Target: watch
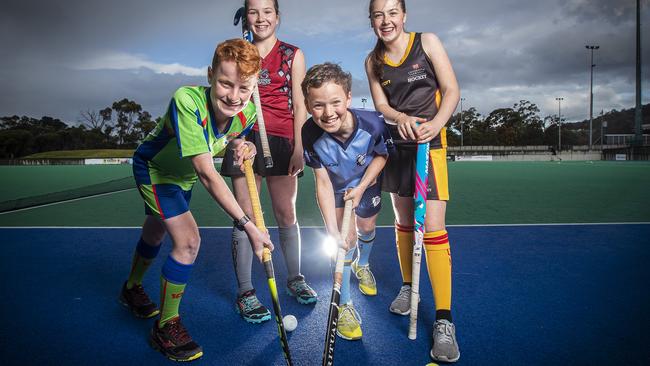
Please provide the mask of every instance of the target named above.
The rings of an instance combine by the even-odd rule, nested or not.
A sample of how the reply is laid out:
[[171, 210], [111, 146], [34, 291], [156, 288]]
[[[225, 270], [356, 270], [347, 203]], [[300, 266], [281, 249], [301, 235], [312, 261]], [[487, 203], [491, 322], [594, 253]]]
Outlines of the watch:
[[244, 227], [250, 220], [250, 219], [246, 214], [237, 220], [233, 220], [233, 224], [238, 230], [243, 231], [245, 230]]

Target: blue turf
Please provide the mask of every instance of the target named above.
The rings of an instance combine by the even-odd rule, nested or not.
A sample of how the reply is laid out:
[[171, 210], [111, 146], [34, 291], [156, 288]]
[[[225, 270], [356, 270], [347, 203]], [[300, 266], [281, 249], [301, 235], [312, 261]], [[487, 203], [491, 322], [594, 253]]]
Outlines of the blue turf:
[[[454, 314], [461, 350], [459, 365], [650, 365], [650, 294], [650, 225], [596, 225], [590, 226], [454, 227], [449, 229], [454, 263]], [[147, 345], [147, 333], [153, 321], [136, 319], [117, 302], [118, 291], [126, 276], [139, 233], [134, 229], [0, 229], [2, 256], [0, 263], [3, 295], [0, 335], [0, 365], [55, 364], [97, 365], [172, 365]], [[204, 347], [205, 356], [194, 364], [227, 365], [281, 365], [283, 361], [273, 322], [256, 325], [243, 322], [234, 311], [235, 284], [226, 230], [202, 229], [203, 246], [191, 275], [181, 309], [184, 321], [194, 338]], [[364, 340], [355, 343], [337, 339], [336, 365], [424, 365], [429, 361], [430, 331], [434, 315], [430, 285], [423, 270], [418, 341], [407, 340], [408, 318], [390, 314], [387, 310], [401, 283], [391, 229], [379, 229], [370, 263], [378, 282], [379, 296], [372, 298], [362, 297], [353, 279], [352, 298], [363, 319]], [[303, 272], [322, 298], [316, 306], [299, 305], [282, 290], [287, 276], [280, 250], [274, 257], [283, 313], [297, 315], [299, 326], [289, 337], [295, 365], [320, 365], [327, 307], [331, 287], [329, 262], [320, 254], [318, 229], [303, 229]], [[160, 269], [170, 249], [167, 242], [146, 278], [145, 287], [157, 298]], [[254, 265], [254, 281], [261, 301], [271, 306], [261, 265]]]

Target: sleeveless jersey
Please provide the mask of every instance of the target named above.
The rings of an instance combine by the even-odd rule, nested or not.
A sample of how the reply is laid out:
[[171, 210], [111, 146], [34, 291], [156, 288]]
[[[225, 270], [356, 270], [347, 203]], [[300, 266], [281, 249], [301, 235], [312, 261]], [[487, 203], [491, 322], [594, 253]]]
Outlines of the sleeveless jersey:
[[[259, 75], [258, 85], [262, 106], [266, 129], [268, 134], [293, 139], [294, 131], [294, 124], [292, 100], [291, 68], [295, 54], [298, 48], [278, 40], [267, 56], [262, 59], [262, 66]], [[253, 129], [258, 130], [258, 126], [256, 124]]]
[[135, 151], [133, 159], [133, 170], [137, 184], [174, 184], [179, 186], [184, 190], [190, 190], [198, 178], [191, 162], [191, 157], [204, 153], [209, 153], [213, 156], [221, 155], [230, 141], [249, 132], [256, 120], [256, 113], [254, 104], [250, 101], [243, 110], [229, 120], [222, 131], [218, 131], [210, 97], [210, 88], [202, 86], [180, 87], [175, 93], [169, 105], [167, 112]]
[[335, 193], [342, 193], [348, 188], [357, 187], [367, 168], [376, 155], [388, 155], [384, 139], [385, 122], [383, 116], [378, 112], [360, 109], [349, 109], [355, 121], [355, 130], [346, 142], [342, 142], [321, 129], [311, 118], [302, 126], [302, 138], [306, 165], [315, 169], [326, 168]]
[[[401, 60], [397, 63], [392, 62], [386, 55], [384, 59], [383, 72], [380, 82], [389, 104], [392, 108], [407, 115], [419, 117], [430, 120], [437, 114], [441, 99], [441, 95], [433, 66], [422, 46], [421, 33], [411, 32], [408, 46]], [[437, 148], [446, 147], [446, 128], [442, 128], [439, 135], [430, 142], [430, 148]], [[400, 140], [399, 135], [392, 134], [394, 140]], [[405, 145], [416, 145], [414, 141]]]

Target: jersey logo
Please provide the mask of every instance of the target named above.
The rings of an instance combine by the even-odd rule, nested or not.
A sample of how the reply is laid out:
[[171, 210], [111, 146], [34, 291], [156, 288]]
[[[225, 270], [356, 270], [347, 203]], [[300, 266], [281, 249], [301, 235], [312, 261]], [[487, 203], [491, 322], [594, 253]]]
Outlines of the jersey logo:
[[268, 69], [262, 69], [259, 74], [259, 78], [258, 83], [260, 85], [267, 85], [271, 84], [271, 80]]
[[385, 87], [386, 86], [390, 85], [391, 81], [390, 79], [384, 81], [380, 84]]
[[358, 166], [362, 166], [365, 165], [366, 161], [366, 154], [359, 154], [356, 159], [356, 163]]
[[421, 66], [417, 63], [416, 63], [412, 65], [412, 68], [415, 69], [419, 69], [420, 67]]
[[411, 83], [418, 80], [422, 80], [427, 78], [426, 70], [422, 68], [420, 68], [418, 64], [414, 64], [416, 65], [413, 65], [413, 70], [409, 71], [408, 74], [407, 83]]
[[374, 196], [371, 201], [371, 203], [373, 207], [377, 207], [381, 202], [381, 197], [379, 196]]

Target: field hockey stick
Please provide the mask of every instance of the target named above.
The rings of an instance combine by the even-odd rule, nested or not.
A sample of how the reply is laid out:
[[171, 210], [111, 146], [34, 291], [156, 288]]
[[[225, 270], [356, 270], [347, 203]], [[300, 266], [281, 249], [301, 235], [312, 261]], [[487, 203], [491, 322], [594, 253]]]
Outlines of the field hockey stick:
[[[270, 151], [268, 139], [266, 131], [264, 118], [262, 110], [262, 106], [259, 94], [258, 85], [256, 84], [252, 93], [253, 102], [256, 108], [257, 120], [265, 166], [267, 168], [273, 168], [273, 160]], [[241, 20], [242, 32], [242, 37], [252, 43], [253, 41], [253, 34], [248, 27], [244, 6], [237, 10], [234, 19], [234, 25], [237, 26]]]
[[[263, 254], [263, 261], [273, 305], [278, 334], [280, 339], [280, 343], [288, 366], [292, 366], [292, 362], [286, 332], [284, 328], [283, 319], [278, 294], [274, 273], [274, 269], [270, 250], [265, 247]], [[244, 170], [254, 217], [257, 228], [263, 232], [267, 232], [264, 220], [252, 165], [252, 160], [248, 159], [244, 161]]]
[[417, 336], [417, 326], [419, 295], [419, 283], [423, 241], [425, 228], [424, 229], [426, 210], [426, 204], [428, 181], [429, 149], [429, 143], [418, 144], [416, 160], [414, 200], [414, 242], [412, 258], [412, 277], [410, 307], [410, 317], [408, 339], [415, 340]]
[[[322, 364], [324, 366], [330, 366], [334, 364], [334, 351], [336, 336], [339, 308], [340, 296], [345, 255], [346, 251], [342, 246], [343, 242], [338, 246], [332, 293], [328, 312], [327, 329]], [[346, 200], [342, 221], [341, 234], [342, 241], [344, 242], [348, 234], [350, 225], [352, 210], [352, 200]]]

